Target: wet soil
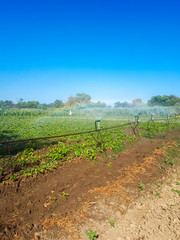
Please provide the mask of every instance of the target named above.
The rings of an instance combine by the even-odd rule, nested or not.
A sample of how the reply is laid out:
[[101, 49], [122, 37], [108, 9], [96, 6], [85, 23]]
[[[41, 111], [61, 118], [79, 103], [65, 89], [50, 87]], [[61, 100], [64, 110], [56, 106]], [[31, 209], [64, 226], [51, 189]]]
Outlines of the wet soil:
[[[97, 222], [101, 225], [106, 227], [104, 223], [110, 221], [113, 212], [114, 219], [126, 214], [130, 205], [138, 199], [141, 195], [139, 188], [141, 183], [148, 189], [150, 185], [162, 179], [167, 173], [166, 169], [161, 167], [165, 159], [168, 155], [168, 149], [177, 151], [178, 147], [177, 142], [179, 141], [180, 129], [170, 133], [166, 133], [156, 138], [151, 139], [143, 138], [139, 138], [132, 147], [130, 145], [126, 151], [116, 154], [109, 151], [95, 161], [91, 161], [82, 159], [76, 159], [63, 166], [61, 166], [52, 172], [35, 177], [19, 179], [17, 182], [10, 181], [0, 184], [0, 239], [24, 239], [28, 240], [35, 239], [72, 239], [88, 239], [85, 233], [91, 226], [93, 222]], [[106, 230], [102, 230], [102, 232], [97, 239], [111, 239], [102, 237]], [[144, 238], [135, 238], [139, 240]]]

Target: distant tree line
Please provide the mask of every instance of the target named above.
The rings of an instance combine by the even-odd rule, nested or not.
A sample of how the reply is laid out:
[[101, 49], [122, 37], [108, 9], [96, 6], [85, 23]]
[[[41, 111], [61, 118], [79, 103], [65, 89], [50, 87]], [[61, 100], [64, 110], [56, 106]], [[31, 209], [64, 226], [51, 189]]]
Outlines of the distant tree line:
[[13, 103], [14, 102], [9, 100], [3, 101], [1, 99], [0, 103], [0, 107], [1, 109], [8, 108], [21, 108], [19, 109], [28, 108], [36, 108], [40, 109], [55, 108], [63, 107], [64, 105], [64, 103], [60, 100], [56, 100], [52, 103], [48, 104], [41, 104], [37, 101], [28, 101], [26, 102], [22, 100], [24, 99], [20, 99], [17, 104]]
[[83, 93], [77, 93], [75, 97], [69, 96], [67, 102], [63, 103], [63, 101], [61, 100], [56, 99], [53, 103], [47, 104], [44, 103], [42, 104], [37, 101], [24, 101], [22, 98], [16, 103], [10, 100], [5, 100], [7, 101], [0, 100], [0, 107], [1, 109], [8, 108], [37, 108], [41, 109], [54, 108], [61, 108], [65, 106], [68, 107], [74, 107], [86, 104], [90, 104], [91, 97], [87, 94]]
[[118, 102], [114, 103], [114, 107], [117, 108], [131, 108], [139, 106], [144, 104], [140, 98], [137, 98], [133, 100], [132, 103], [124, 102], [120, 103], [122, 102]]
[[156, 96], [150, 97], [152, 98], [148, 101], [147, 105], [150, 106], [175, 106], [180, 105], [180, 98], [174, 95], [166, 96], [168, 95], [164, 95], [162, 96], [158, 95]]
[[[0, 100], [0, 107], [1, 109], [10, 108], [21, 108], [19, 109], [28, 108], [36, 108], [40, 109], [55, 108], [61, 108], [65, 107], [69, 108], [76, 107], [82, 108], [87, 107], [91, 108], [100, 107], [102, 108], [107, 107], [106, 103], [98, 101], [97, 103], [91, 102], [91, 98], [88, 94], [82, 93], [77, 93], [75, 97], [72, 96], [68, 97], [68, 99], [64, 104], [62, 100], [60, 100], [56, 99], [53, 103], [46, 104], [44, 103], [42, 104], [37, 101], [29, 101], [25, 102], [22, 98], [16, 103], [10, 100]], [[174, 95], [162, 95], [164, 96], [156, 95], [158, 96], [154, 96], [147, 102], [147, 106], [153, 107], [154, 106], [165, 106], [163, 107], [170, 106], [180, 106], [180, 98]], [[140, 98], [135, 98], [131, 103], [125, 102], [115, 102], [114, 105], [115, 108], [133, 108], [139, 106], [145, 105]]]
[[[147, 106], [151, 107], [156, 106], [166, 107], [175, 106], [180, 106], [180, 98], [174, 95], [162, 95], [164, 96], [156, 95], [158, 96], [153, 96], [149, 101], [148, 99]], [[131, 108], [139, 106], [144, 105], [144, 104], [140, 98], [139, 98], [132, 100], [132, 103], [124, 102], [118, 102], [114, 103], [114, 107], [117, 108], [121, 108], [119, 107], [126, 108]]]

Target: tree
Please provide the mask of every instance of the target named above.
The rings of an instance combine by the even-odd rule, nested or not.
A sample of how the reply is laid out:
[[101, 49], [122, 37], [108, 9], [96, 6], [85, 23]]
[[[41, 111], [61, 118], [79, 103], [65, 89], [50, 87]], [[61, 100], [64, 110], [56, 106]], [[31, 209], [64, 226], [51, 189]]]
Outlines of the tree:
[[66, 103], [68, 106], [72, 106], [75, 105], [76, 99], [74, 97], [70, 96], [69, 98], [68, 96], [68, 99]]
[[10, 100], [6, 100], [5, 103], [6, 108], [14, 108], [15, 106], [15, 104]]
[[91, 103], [90, 102], [91, 97], [87, 94], [83, 93], [77, 93], [75, 97], [70, 96], [69, 98], [68, 96], [68, 99], [66, 103], [67, 106], [71, 106], [71, 107], [87, 104]]
[[117, 108], [121, 108], [119, 107], [126, 108], [131, 108], [134, 106], [130, 103], [126, 102], [119, 103], [121, 102], [116, 102], [115, 104], [114, 102], [114, 107]]
[[136, 105], [143, 104], [142, 100], [139, 98], [137, 98], [133, 100], [132, 103]]
[[121, 103], [119, 102], [115, 102], [114, 105], [115, 108], [117, 108], [121, 107]]
[[76, 102], [82, 104], [82, 103], [86, 103], [86, 104], [90, 102], [91, 98], [88, 94], [82, 93], [77, 93], [75, 99]]
[[27, 108], [38, 108], [38, 105], [41, 104], [37, 101], [28, 101], [26, 105], [27, 105]]
[[26, 108], [27, 107], [27, 103], [26, 102], [25, 103], [21, 97], [20, 99], [16, 105], [18, 108]]
[[180, 103], [180, 98], [174, 95], [169, 95], [171, 96], [165, 95], [162, 96], [158, 95], [156, 96], [150, 97], [152, 98], [148, 101], [147, 105], [148, 103], [148, 106], [173, 106], [177, 104], [178, 103]]
[[61, 100], [57, 100], [57, 98], [52, 105], [54, 106], [52, 107], [59, 108], [63, 107], [64, 104], [63, 103]]
[[3, 100], [1, 100], [0, 103], [0, 108], [5, 108], [5, 104]]
[[103, 108], [107, 107], [106, 103], [99, 101], [95, 104], [98, 108], [99, 107]]
[[48, 104], [42, 103], [44, 104], [39, 104], [38, 107], [38, 109], [42, 109], [45, 110], [49, 107], [51, 106]]
[[15, 104], [12, 102], [14, 101], [8, 100], [5, 101], [1, 100], [0, 103], [0, 108], [15, 108]]

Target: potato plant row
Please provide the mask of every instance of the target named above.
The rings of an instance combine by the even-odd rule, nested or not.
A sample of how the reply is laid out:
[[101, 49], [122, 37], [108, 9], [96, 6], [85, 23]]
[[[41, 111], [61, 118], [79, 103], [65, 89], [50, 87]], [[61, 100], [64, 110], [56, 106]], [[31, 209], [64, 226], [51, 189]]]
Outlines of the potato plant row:
[[[105, 154], [111, 150], [111, 154], [117, 153], [125, 149], [126, 142], [133, 144], [134, 140], [140, 135], [144, 135], [148, 137], [154, 137], [159, 133], [166, 131], [170, 129], [179, 127], [179, 123], [153, 122], [151, 123], [147, 132], [147, 122], [140, 122], [138, 128], [137, 135], [134, 134], [130, 126], [119, 127], [109, 130], [102, 131], [89, 134], [84, 134], [72, 136], [45, 141], [33, 141], [22, 144], [21, 143], [15, 144], [11, 144], [11, 152], [13, 155], [10, 161], [8, 156], [3, 157], [3, 151], [5, 151], [1, 145], [2, 154], [0, 162], [0, 176], [14, 180], [15, 180], [22, 176], [28, 177], [34, 175], [43, 174], [56, 168], [64, 163], [72, 160], [75, 158], [80, 158], [86, 160], [97, 160], [98, 156]], [[16, 117], [13, 116], [8, 118], [3, 117], [1, 124], [1, 140], [24, 138], [32, 138], [37, 137], [59, 135], [90, 130], [94, 130], [94, 119], [80, 119], [68, 117], [49, 117], [47, 116], [42, 118], [36, 117], [32, 118]], [[108, 120], [101, 120], [101, 129], [122, 124], [128, 121]]]
[[[121, 129], [117, 128], [103, 132], [95, 132], [91, 134], [86, 134], [75, 136], [71, 136], [67, 138], [62, 138], [56, 139], [57, 144], [44, 143], [44, 147], [41, 149], [32, 148], [27, 148], [23, 151], [22, 151], [11, 157], [13, 165], [13, 170], [14, 174], [9, 176], [13, 181], [22, 175], [28, 177], [34, 175], [43, 174], [50, 171], [66, 162], [70, 161], [76, 158], [79, 158], [85, 160], [96, 160], [98, 156], [104, 154], [108, 151], [111, 151], [113, 153], [117, 153], [123, 150], [125, 146], [124, 145], [125, 141], [127, 143], [133, 144], [136, 137], [134, 134], [129, 136], [124, 133], [125, 129]], [[2, 170], [10, 168], [11, 160], [10, 162], [8, 156], [1, 166]]]

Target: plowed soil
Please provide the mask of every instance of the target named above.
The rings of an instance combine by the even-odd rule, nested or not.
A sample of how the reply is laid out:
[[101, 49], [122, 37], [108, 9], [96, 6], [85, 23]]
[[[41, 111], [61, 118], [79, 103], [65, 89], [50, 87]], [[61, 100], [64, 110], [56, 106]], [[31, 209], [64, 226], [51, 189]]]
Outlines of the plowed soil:
[[[119, 219], [126, 215], [130, 207], [134, 205], [138, 208], [137, 202], [142, 196], [142, 192], [150, 192], [153, 186], [159, 182], [165, 181], [170, 167], [162, 165], [164, 161], [169, 155], [170, 150], [175, 152], [179, 151], [178, 145], [180, 141], [180, 129], [170, 133], [166, 133], [153, 139], [139, 138], [132, 147], [130, 145], [126, 151], [116, 154], [109, 152], [100, 157], [95, 161], [80, 159], [73, 160], [66, 164], [47, 174], [29, 178], [22, 178], [15, 182], [11, 181], [0, 183], [0, 239], [23, 239], [27, 240], [36, 239], [54, 239], [76, 239], [89, 240], [85, 232], [94, 228], [97, 232], [96, 238], [101, 240], [110, 239], [131, 239], [151, 239], [142, 234], [137, 236], [133, 235], [127, 238], [123, 234], [121, 238], [118, 231], [122, 226], [121, 225], [117, 228]], [[132, 228], [136, 231], [136, 224], [135, 215], [130, 215], [132, 218]], [[180, 212], [177, 212], [177, 221], [180, 225]], [[114, 228], [108, 223], [112, 220], [116, 223]], [[176, 234], [172, 235], [174, 240], [178, 239], [178, 229]], [[140, 189], [140, 184], [146, 188], [142, 191]], [[112, 227], [107, 233], [107, 226]], [[122, 232], [129, 228], [126, 226]], [[179, 201], [178, 197], [180, 198], [177, 193], [177, 201]]]

